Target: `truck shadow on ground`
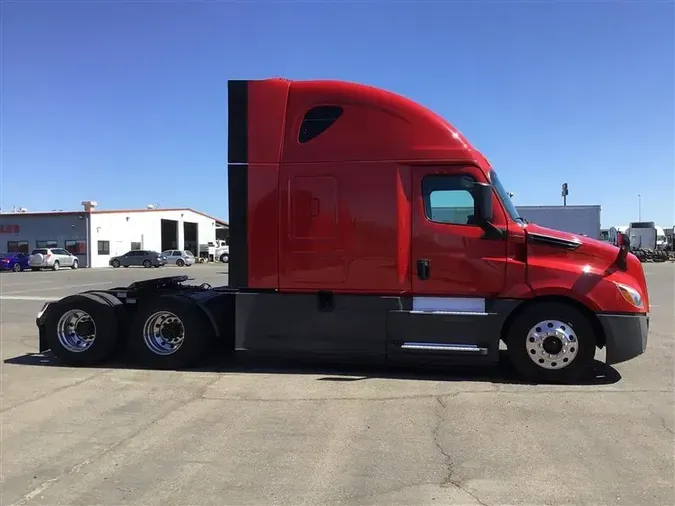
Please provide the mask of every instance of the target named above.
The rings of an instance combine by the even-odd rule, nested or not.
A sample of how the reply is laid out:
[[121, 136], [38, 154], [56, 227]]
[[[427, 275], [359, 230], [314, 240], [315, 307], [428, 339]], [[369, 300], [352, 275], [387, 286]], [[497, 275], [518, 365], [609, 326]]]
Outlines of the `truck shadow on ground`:
[[[223, 355], [215, 354], [199, 367], [181, 370], [182, 373], [240, 373], [310, 375], [320, 376], [316, 381], [341, 382], [350, 382], [377, 379], [462, 382], [481, 382], [486, 383], [531, 385], [542, 384], [524, 380], [519, 376], [503, 353], [497, 366], [486, 366], [474, 367], [436, 364], [392, 365], [347, 364], [324, 361], [318, 362], [300, 358], [283, 358], [243, 353], [238, 353], [236, 358], [229, 358]], [[574, 384], [586, 386], [614, 385], [622, 379], [620, 373], [612, 367], [596, 360], [592, 374], [586, 379]], [[4, 364], [67, 368], [53, 356], [48, 352], [44, 354], [27, 354], [4, 360]], [[152, 368], [139, 366], [117, 359], [88, 369], [154, 370]]]

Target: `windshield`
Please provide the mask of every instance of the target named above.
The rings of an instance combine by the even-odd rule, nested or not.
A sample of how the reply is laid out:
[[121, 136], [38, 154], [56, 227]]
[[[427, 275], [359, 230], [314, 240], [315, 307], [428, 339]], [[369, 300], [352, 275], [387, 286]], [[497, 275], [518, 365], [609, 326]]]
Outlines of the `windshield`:
[[508, 193], [502, 185], [495, 171], [491, 170], [489, 174], [490, 181], [498, 195], [506, 211], [512, 220], [526, 224], [526, 220], [520, 216]]

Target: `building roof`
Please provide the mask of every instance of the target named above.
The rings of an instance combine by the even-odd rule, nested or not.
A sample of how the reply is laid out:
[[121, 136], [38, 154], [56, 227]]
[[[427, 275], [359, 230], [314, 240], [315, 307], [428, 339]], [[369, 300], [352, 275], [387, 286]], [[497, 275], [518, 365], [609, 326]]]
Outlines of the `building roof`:
[[516, 205], [515, 207], [518, 209], [590, 209], [598, 209], [602, 207], [599, 205], [551, 205]]
[[[95, 209], [90, 211], [91, 214], [118, 214], [141, 213], [172, 211], [189, 211], [200, 215], [215, 221], [217, 225], [229, 226], [228, 222], [199, 211], [187, 207], [185, 208], [164, 208], [142, 209], [116, 209], [111, 210], [103, 209]], [[78, 215], [88, 212], [84, 210], [76, 210], [60, 211], [38, 211], [16, 212], [4, 212], [0, 213], [0, 217], [35, 216], [51, 216]]]

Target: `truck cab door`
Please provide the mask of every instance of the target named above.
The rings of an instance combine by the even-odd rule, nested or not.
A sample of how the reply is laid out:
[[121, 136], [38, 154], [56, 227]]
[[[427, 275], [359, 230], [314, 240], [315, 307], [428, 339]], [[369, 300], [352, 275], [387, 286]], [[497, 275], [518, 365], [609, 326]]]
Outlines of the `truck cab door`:
[[[493, 190], [491, 227], [479, 223], [477, 216], [480, 209], [475, 182], [486, 182], [485, 175], [476, 167], [412, 167], [412, 245], [411, 249], [412, 299], [407, 307], [389, 313], [387, 320], [387, 357], [389, 361], [421, 359], [427, 361], [441, 356], [445, 360], [459, 359], [464, 364], [472, 360], [484, 363], [498, 361], [500, 330], [507, 312], [502, 308], [503, 302], [493, 298], [504, 289], [506, 281], [507, 251], [507, 224], [505, 214]], [[481, 190], [483, 200], [486, 192]]]
[[[470, 307], [476, 309], [482, 308], [484, 299], [499, 294], [505, 286], [507, 248], [506, 217], [498, 199], [493, 195], [493, 223], [502, 234], [489, 234], [475, 219], [475, 200], [471, 190], [474, 182], [486, 180], [482, 171], [476, 167], [454, 167], [439, 168], [417, 167], [412, 169], [413, 187], [412, 250], [412, 291], [415, 296], [433, 296], [447, 298], [442, 306], [448, 310]], [[473, 303], [464, 299], [475, 299]]]

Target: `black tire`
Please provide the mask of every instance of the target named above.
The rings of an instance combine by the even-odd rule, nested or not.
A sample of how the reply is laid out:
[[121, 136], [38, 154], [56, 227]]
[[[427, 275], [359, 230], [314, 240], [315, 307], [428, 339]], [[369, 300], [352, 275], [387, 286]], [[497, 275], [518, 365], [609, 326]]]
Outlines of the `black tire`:
[[58, 260], [56, 260], [53, 265], [52, 268], [53, 271], [58, 271], [60, 267], [60, 264]]
[[[205, 313], [191, 300], [179, 295], [166, 295], [149, 300], [139, 307], [130, 325], [129, 350], [133, 358], [145, 366], [158, 369], [180, 369], [192, 366], [203, 356], [210, 347], [215, 339], [215, 330]], [[165, 355], [158, 354], [147, 345], [144, 336], [144, 327], [146, 323], [152, 316], [161, 311], [166, 311], [174, 314], [181, 322], [184, 330], [182, 343], [173, 353]]]
[[[506, 340], [510, 360], [519, 373], [527, 379], [545, 383], [567, 383], [576, 382], [589, 377], [592, 370], [596, 347], [596, 337], [592, 324], [584, 314], [571, 305], [559, 302], [541, 302], [527, 308], [520, 314], [507, 331]], [[559, 368], [549, 369], [535, 362], [547, 362], [544, 358], [532, 359], [528, 350], [528, 334], [537, 324], [549, 320], [556, 320], [562, 322], [561, 332], [567, 333], [572, 341], [567, 343], [567, 347], [564, 354], [559, 355], [559, 360], [553, 362], [549, 357], [548, 362], [551, 366]], [[535, 343], [531, 343], [530, 352], [535, 347]], [[532, 355], [537, 356], [535, 350]]]
[[119, 268], [121, 264], [120, 264], [119, 260], [113, 260], [111, 264], [113, 268]]
[[13, 266], [13, 271], [16, 272], [21, 272], [22, 270], [21, 265], [17, 263], [16, 262]]
[[127, 310], [123, 302], [113, 295], [107, 292], [92, 290], [84, 293], [92, 294], [106, 301], [113, 309], [117, 318], [117, 339], [116, 350], [126, 343], [127, 339], [129, 324], [128, 326]]
[[229, 263], [229, 254], [225, 253], [223, 253], [220, 257], [220, 261], [223, 263]]
[[[92, 293], [84, 293], [66, 297], [57, 303], [54, 307], [50, 307], [45, 321], [46, 339], [52, 352], [62, 363], [72, 366], [90, 366], [98, 364], [109, 358], [114, 352], [118, 337], [118, 319], [114, 308], [100, 295]], [[79, 309], [89, 314], [96, 327], [96, 334], [93, 344], [88, 349], [78, 352], [72, 351], [63, 346], [58, 336], [57, 330], [59, 319], [69, 311]]]
[[72, 264], [71, 269], [76, 270], [74, 269], [78, 269], [79, 265], [78, 260], [74, 260], [73, 265]]
[[176, 264], [178, 267], [182, 267], [186, 264], [185, 263], [182, 259], [178, 259], [176, 262]]
[[153, 265], [152, 264], [149, 260], [145, 260], [143, 263], [143, 267], [148, 268], [149, 268]]

